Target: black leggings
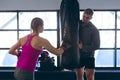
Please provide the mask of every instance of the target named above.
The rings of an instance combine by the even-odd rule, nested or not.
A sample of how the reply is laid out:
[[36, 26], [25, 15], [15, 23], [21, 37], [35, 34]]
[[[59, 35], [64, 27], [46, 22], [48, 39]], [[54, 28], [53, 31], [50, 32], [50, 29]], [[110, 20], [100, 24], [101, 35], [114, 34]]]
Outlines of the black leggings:
[[22, 70], [18, 68], [16, 68], [14, 74], [15, 79], [18, 80], [34, 80], [34, 73], [23, 70]]

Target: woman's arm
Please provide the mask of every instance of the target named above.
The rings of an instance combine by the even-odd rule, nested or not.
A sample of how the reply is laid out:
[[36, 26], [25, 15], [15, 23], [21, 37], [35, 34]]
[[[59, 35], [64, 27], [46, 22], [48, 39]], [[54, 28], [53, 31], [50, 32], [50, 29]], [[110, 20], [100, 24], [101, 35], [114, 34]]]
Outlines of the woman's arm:
[[52, 53], [58, 56], [62, 54], [64, 51], [62, 48], [58, 48], [58, 49], [52, 46], [48, 40], [44, 39], [42, 44], [44, 48], [45, 48]]
[[19, 54], [19, 50], [18, 49], [20, 48], [21, 44], [20, 40], [21, 42], [21, 38], [19, 41], [18, 39], [18, 42], [12, 46], [9, 50], [9, 54], [15, 55], [18, 56]]

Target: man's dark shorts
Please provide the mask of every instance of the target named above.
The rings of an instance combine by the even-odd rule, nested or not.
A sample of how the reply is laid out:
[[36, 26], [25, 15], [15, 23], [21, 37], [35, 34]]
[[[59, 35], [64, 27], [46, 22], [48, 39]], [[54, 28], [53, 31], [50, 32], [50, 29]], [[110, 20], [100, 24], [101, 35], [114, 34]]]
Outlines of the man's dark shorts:
[[95, 58], [93, 57], [82, 57], [81, 55], [80, 59], [80, 63], [78, 68], [86, 67], [84, 68], [88, 69], [94, 69], [95, 67]]

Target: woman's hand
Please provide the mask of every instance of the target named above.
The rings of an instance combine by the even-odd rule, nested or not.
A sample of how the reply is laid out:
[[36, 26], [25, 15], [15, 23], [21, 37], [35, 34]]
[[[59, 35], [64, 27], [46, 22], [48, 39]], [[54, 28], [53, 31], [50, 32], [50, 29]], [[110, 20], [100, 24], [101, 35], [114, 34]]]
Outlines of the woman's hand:
[[84, 44], [80, 43], [78, 45], [79, 49], [82, 49], [83, 45]]

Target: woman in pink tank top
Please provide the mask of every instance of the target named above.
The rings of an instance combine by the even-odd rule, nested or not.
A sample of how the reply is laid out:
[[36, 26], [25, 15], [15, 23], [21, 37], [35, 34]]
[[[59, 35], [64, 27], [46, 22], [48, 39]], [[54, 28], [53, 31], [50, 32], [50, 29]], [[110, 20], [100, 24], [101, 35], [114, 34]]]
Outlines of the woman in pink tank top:
[[[44, 24], [42, 19], [37, 17], [36, 17], [31, 21], [31, 25], [32, 33], [25, 36], [19, 39], [17, 43], [12, 46], [9, 50], [9, 53], [13, 55], [19, 56], [16, 67], [14, 74], [14, 75], [16, 79], [17, 80], [34, 80], [34, 72], [36, 65], [36, 63], [40, 54], [42, 53], [43, 48], [47, 49], [49, 51], [54, 54], [58, 56], [62, 54], [64, 50], [63, 48], [58, 48], [58, 49], [52, 46], [48, 40], [39, 36], [39, 34], [43, 32], [44, 28], [43, 27]], [[22, 50], [21, 55], [19, 52], [19, 48], [23, 49]]]

